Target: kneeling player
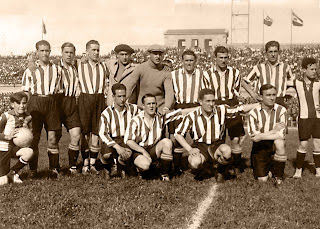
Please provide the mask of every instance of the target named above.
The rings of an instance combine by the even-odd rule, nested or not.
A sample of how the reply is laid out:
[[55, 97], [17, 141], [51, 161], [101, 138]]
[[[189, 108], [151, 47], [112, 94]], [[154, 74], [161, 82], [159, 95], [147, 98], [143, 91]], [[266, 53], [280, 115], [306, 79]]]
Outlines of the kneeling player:
[[[23, 183], [19, 177], [18, 172], [26, 165], [33, 155], [33, 150], [28, 147], [21, 148], [17, 146], [13, 143], [13, 139], [18, 129], [22, 127], [31, 128], [31, 116], [26, 113], [28, 96], [23, 92], [18, 92], [11, 95], [10, 98], [11, 105], [13, 109], [9, 111], [2, 114], [0, 118], [0, 185], [6, 184], [11, 180], [15, 183]], [[19, 158], [18, 162], [10, 169], [10, 163], [11, 157]]]
[[276, 185], [280, 185], [283, 179], [285, 164], [287, 157], [285, 151], [285, 139], [287, 116], [287, 111], [285, 107], [275, 103], [276, 97], [276, 89], [273, 85], [265, 84], [260, 89], [260, 93], [262, 97], [261, 105], [249, 112], [249, 127], [248, 131], [253, 143], [251, 155], [254, 177], [261, 181], [266, 182], [269, 176], [269, 172], [272, 172], [273, 176], [275, 177]]
[[113, 105], [109, 106], [102, 112], [100, 120], [99, 135], [102, 141], [101, 152], [101, 161], [105, 168], [105, 175], [106, 179], [119, 174], [123, 177], [125, 176], [125, 171], [123, 167], [128, 164], [130, 158], [132, 153], [128, 146], [124, 143], [124, 139], [125, 131], [132, 118], [139, 112], [137, 105], [133, 104], [126, 103], [126, 88], [123, 84], [117, 83], [111, 87], [113, 95]]

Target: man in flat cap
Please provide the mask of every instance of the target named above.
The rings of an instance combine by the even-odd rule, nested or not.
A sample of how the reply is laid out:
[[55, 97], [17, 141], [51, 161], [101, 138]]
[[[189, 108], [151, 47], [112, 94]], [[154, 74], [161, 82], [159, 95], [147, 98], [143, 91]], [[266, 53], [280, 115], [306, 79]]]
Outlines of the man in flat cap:
[[166, 113], [171, 108], [174, 101], [174, 95], [172, 81], [170, 72], [165, 70], [163, 63], [162, 65], [163, 56], [165, 49], [160, 45], [155, 45], [151, 45], [148, 49], [150, 56], [149, 60], [145, 62], [136, 67], [126, 83], [127, 91], [127, 98], [131, 96], [132, 91], [137, 84], [141, 87], [139, 88], [138, 101], [138, 105], [142, 106], [142, 97], [146, 94], [151, 94], [155, 95], [158, 109], [159, 113]]
[[[117, 59], [110, 59], [106, 61], [106, 64], [108, 69], [110, 73], [109, 80], [109, 86], [107, 98], [107, 106], [109, 106], [113, 104], [113, 95], [111, 90], [112, 86], [116, 83], [121, 83], [125, 85], [126, 86], [131, 74], [136, 66], [131, 62], [131, 54], [134, 53], [134, 49], [133, 49], [129, 46], [125, 44], [120, 44], [116, 46], [114, 50], [116, 54]], [[130, 97], [128, 102], [136, 104], [137, 102], [137, 93], [138, 87], [136, 86], [137, 87], [133, 87], [133, 91]]]

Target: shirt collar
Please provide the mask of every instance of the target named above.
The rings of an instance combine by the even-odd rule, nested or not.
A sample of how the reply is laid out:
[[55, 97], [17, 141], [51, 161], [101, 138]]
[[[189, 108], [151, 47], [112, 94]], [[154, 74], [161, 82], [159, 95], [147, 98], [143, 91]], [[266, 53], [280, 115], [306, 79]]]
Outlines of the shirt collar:
[[[217, 113], [216, 105], [214, 105], [212, 114], [208, 117], [210, 118]], [[198, 115], [201, 116], [201, 115], [205, 117], [202, 111], [202, 109], [200, 106], [198, 109]]]
[[[124, 111], [127, 111], [129, 109], [129, 105], [127, 103], [123, 104], [125, 105]], [[113, 101], [113, 104], [111, 106], [112, 109], [115, 109], [115, 104]]]
[[[259, 107], [260, 112], [262, 110], [267, 110], [263, 108], [261, 103], [260, 102]], [[275, 109], [277, 105], [278, 104], [274, 104], [273, 108], [270, 110], [275, 110]]]
[[282, 63], [278, 60], [273, 66], [267, 59], [265, 62], [265, 64], [271, 66], [269, 67], [275, 66], [276, 67], [280, 65]]
[[194, 71], [190, 74], [186, 71], [184, 67], [183, 66], [182, 71], [183, 74], [192, 75], [192, 76], [196, 74], [196, 69], [195, 67]]

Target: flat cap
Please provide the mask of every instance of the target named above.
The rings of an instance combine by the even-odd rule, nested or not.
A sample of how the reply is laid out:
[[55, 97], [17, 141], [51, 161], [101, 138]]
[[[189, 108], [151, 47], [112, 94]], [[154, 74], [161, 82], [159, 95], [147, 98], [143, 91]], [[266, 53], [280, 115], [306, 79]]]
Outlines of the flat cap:
[[118, 45], [114, 48], [114, 50], [117, 54], [118, 53], [122, 51], [124, 51], [130, 54], [134, 53], [134, 49], [133, 49], [129, 46], [125, 44], [120, 44]]
[[163, 46], [156, 44], [154, 44], [150, 46], [149, 45], [148, 52], [163, 52], [161, 53], [165, 52], [165, 50]]

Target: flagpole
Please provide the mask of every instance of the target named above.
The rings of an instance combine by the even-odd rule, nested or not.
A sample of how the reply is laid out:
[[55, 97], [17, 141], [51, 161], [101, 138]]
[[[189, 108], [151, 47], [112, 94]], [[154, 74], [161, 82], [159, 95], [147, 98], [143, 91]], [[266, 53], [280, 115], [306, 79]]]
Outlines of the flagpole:
[[290, 20], [291, 28], [291, 40], [290, 47], [292, 47], [292, 8], [291, 10], [291, 22]]
[[42, 39], [40, 40], [43, 40], [43, 19], [42, 17], [41, 30], [41, 35]]
[[264, 23], [264, 8], [263, 11], [263, 16], [262, 14], [263, 18], [263, 21], [262, 19], [263, 25], [263, 34], [262, 39], [263, 37], [262, 42], [262, 46], [264, 46], [264, 26], [265, 28]]

